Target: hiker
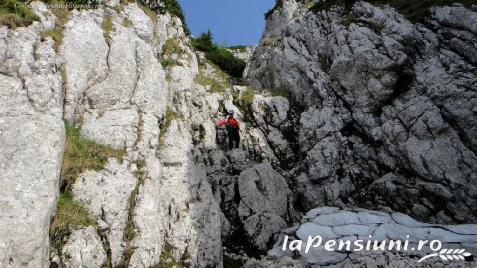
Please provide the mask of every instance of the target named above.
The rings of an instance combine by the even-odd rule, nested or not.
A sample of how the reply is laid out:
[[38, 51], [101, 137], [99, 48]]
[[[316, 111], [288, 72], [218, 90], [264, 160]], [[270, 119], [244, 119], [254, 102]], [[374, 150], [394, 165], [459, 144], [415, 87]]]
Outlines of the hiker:
[[240, 127], [239, 121], [234, 117], [234, 112], [233, 110], [229, 110], [228, 115], [229, 115], [227, 119], [226, 124], [227, 133], [229, 141], [229, 149], [233, 149], [234, 147], [234, 142], [235, 144], [235, 148], [239, 148], [240, 137], [239, 133]]

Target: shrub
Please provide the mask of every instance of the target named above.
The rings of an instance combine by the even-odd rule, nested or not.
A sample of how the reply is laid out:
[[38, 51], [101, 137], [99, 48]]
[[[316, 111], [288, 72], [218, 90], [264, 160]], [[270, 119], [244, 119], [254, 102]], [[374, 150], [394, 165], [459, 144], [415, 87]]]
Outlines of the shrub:
[[65, 192], [60, 195], [59, 199], [56, 213], [51, 223], [50, 230], [50, 236], [52, 240], [52, 247], [58, 249], [56, 250], [61, 250], [64, 240], [64, 239], [70, 235], [72, 230], [82, 227], [92, 226], [96, 226], [97, 224], [96, 220], [92, 217], [87, 209], [79, 203], [74, 200], [72, 194], [69, 192]]
[[186, 22], [184, 13], [180, 5], [177, 0], [170, 0], [154, 1], [150, 1], [138, 0], [144, 5], [145, 5], [152, 10], [161, 14], [163, 14], [168, 13], [177, 17], [181, 20], [183, 26], [184, 32], [188, 35], [190, 35], [190, 30]]
[[34, 21], [39, 19], [28, 5], [18, 0], [2, 0], [0, 3], [0, 24], [5, 25], [11, 28], [27, 26]]
[[211, 61], [215, 64], [221, 69], [231, 76], [241, 78], [246, 65], [245, 61], [235, 57], [230, 51], [223, 47], [213, 42], [213, 38], [212, 34], [209, 29], [208, 33], [203, 33], [197, 38], [192, 40], [192, 44], [195, 49], [204, 52], [207, 59]]
[[107, 162], [108, 158], [113, 157], [120, 159], [125, 155], [125, 150], [114, 149], [110, 146], [98, 144], [88, 139], [81, 137], [80, 133], [80, 129], [66, 123], [66, 143], [61, 173], [61, 187], [65, 192], [69, 189], [80, 174], [87, 170], [102, 170]]

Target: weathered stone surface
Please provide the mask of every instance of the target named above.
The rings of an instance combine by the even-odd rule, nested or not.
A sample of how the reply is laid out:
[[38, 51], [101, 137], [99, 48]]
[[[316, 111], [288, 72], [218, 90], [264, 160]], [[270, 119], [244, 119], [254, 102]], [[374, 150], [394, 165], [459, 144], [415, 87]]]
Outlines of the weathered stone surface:
[[72, 120], [79, 105], [83, 101], [84, 92], [95, 83], [97, 83], [105, 79], [108, 70], [107, 59], [109, 49], [104, 37], [101, 25], [103, 21], [103, 13], [99, 11], [90, 12], [84, 11], [72, 11], [69, 21], [65, 26], [62, 52], [64, 59], [65, 85], [66, 89], [65, 98], [65, 119]]
[[48, 261], [49, 242], [48, 233], [51, 217], [55, 211], [58, 194], [58, 184], [65, 138], [64, 125], [61, 119], [61, 98], [60, 91], [61, 79], [55, 68], [56, 54], [51, 40], [40, 41], [40, 32], [44, 25], [36, 22], [28, 27], [23, 27], [13, 30], [8, 29], [4, 26], [0, 27], [0, 107], [0, 181], [2, 185], [0, 192], [0, 267], [45, 267]]
[[137, 112], [134, 108], [132, 109], [113, 110], [105, 112], [101, 115], [94, 110], [90, 113], [83, 114], [83, 122], [81, 130], [82, 135], [95, 141], [101, 144], [107, 144], [119, 149], [131, 148], [135, 144], [137, 133], [137, 127], [139, 123], [139, 117]]
[[[318, 231], [329, 237], [361, 237], [373, 232], [376, 236], [399, 237], [403, 232], [426, 239], [437, 237], [475, 249], [475, 225], [434, 225], [452, 223], [474, 223], [476, 218], [477, 130], [475, 82], [476, 46], [475, 10], [458, 5], [431, 8], [429, 19], [419, 24], [412, 23], [392, 8], [357, 1], [350, 9], [337, 8], [318, 10], [311, 1], [286, 0], [269, 18], [260, 44], [254, 51], [245, 75], [247, 86], [231, 86], [222, 92], [212, 93], [211, 86], [196, 85], [196, 74], [201, 74], [225, 83], [226, 78], [191, 48], [180, 19], [169, 14], [148, 15], [137, 3], [122, 4], [113, 0], [96, 9], [72, 10], [64, 30], [64, 41], [57, 56], [53, 39], [40, 33], [55, 26], [55, 17], [42, 2], [31, 3], [41, 22], [13, 30], [0, 26], [0, 153], [3, 191], [0, 200], [0, 267], [47, 266], [49, 220], [54, 211], [64, 134], [62, 118], [81, 127], [82, 135], [96, 142], [127, 150], [123, 162], [111, 158], [105, 170], [83, 172], [73, 187], [74, 196], [97, 218], [102, 239], [90, 228], [74, 231], [62, 256], [52, 256], [75, 266], [97, 267], [105, 260], [105, 247], [111, 247], [111, 264], [138, 267], [158, 266], [164, 254], [191, 267], [221, 267], [233, 260], [247, 267], [291, 266], [308, 268], [312, 262], [356, 266], [414, 267], [414, 260], [403, 254], [366, 255], [337, 253], [325, 256], [319, 251], [295, 261], [288, 256], [259, 258], [258, 253], [267, 251], [281, 232], [302, 237]], [[234, 109], [242, 124], [241, 147], [227, 152], [226, 130], [215, 125], [226, 109]], [[296, 228], [284, 229], [296, 223], [296, 214], [325, 204], [340, 206], [350, 205], [381, 210], [387, 213], [325, 207], [312, 210]], [[163, 46], [169, 40], [182, 52], [163, 56]], [[249, 90], [255, 91], [251, 105], [241, 97]], [[399, 211], [433, 224], [424, 223], [391, 211]], [[179, 64], [160, 64], [171, 57]], [[251, 50], [235, 55], [247, 59]], [[103, 22], [113, 24], [109, 30]], [[435, 267], [446, 265], [436, 261]]]
[[[475, 22], [476, 11], [462, 6], [432, 7], [430, 19], [421, 24], [414, 24], [391, 8], [377, 6], [364, 2], [357, 2], [347, 10], [342, 7], [320, 8], [290, 0], [283, 3], [270, 17], [260, 44], [255, 50], [244, 78], [255, 88], [279, 88], [288, 90], [303, 107], [292, 107], [289, 113], [296, 109], [301, 113], [298, 126], [293, 129], [298, 138], [299, 154], [305, 156], [302, 162], [294, 164], [299, 202], [305, 209], [324, 204], [342, 205], [347, 204], [387, 210], [391, 209], [407, 213], [419, 219], [434, 222], [453, 223], [475, 222], [476, 189], [475, 178], [477, 173], [476, 140], [475, 88]], [[261, 116], [256, 119], [259, 125], [264, 121]], [[260, 108], [257, 104], [256, 111], [260, 116]]]
[[67, 267], [101, 267], [105, 262], [107, 257], [100, 238], [94, 228], [95, 227], [89, 227], [74, 231], [71, 235], [67, 243], [63, 247], [62, 253], [64, 257], [63, 264]]
[[287, 226], [287, 221], [293, 217], [293, 211], [292, 204], [290, 204], [291, 194], [285, 179], [271, 167], [269, 163], [263, 163], [255, 166], [242, 172], [239, 177], [238, 188], [240, 195], [240, 204], [238, 210], [250, 240], [253, 241], [254, 245], [261, 250], [267, 250], [267, 244], [273, 239], [273, 235]]
[[107, 235], [111, 251], [111, 260], [114, 266], [121, 263], [124, 250], [124, 245], [123, 241], [124, 231], [128, 219], [129, 203], [128, 201], [137, 183], [137, 179], [134, 175], [128, 168], [128, 162], [124, 160], [122, 164], [115, 159], [110, 159], [108, 163], [103, 171], [87, 171], [79, 177], [73, 186], [73, 192], [75, 199], [86, 207], [96, 219], [105, 221], [109, 226], [109, 230]]

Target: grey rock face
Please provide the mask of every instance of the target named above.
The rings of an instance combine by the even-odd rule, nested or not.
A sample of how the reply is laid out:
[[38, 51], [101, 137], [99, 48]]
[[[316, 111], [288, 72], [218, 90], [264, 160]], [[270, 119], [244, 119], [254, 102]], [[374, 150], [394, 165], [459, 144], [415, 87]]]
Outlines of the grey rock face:
[[[320, 267], [337, 267], [334, 265], [344, 265], [348, 267], [359, 267], [374, 262], [374, 265], [383, 265], [391, 267], [400, 267], [404, 265], [408, 267], [425, 267], [426, 263], [417, 263], [412, 255], [416, 254], [420, 258], [433, 251], [423, 246], [421, 251], [411, 251], [413, 247], [417, 248], [418, 241], [438, 239], [442, 242], [442, 248], [455, 248], [464, 249], [468, 252], [475, 255], [477, 240], [476, 225], [436, 225], [419, 222], [406, 215], [399, 213], [389, 213], [359, 209], [341, 209], [333, 207], [319, 207], [308, 212], [304, 217], [300, 225], [284, 231], [281, 238], [268, 254], [277, 257], [293, 256], [292, 251], [282, 249], [285, 237], [288, 236], [287, 247], [292, 240], [300, 240], [304, 242], [301, 250], [296, 251], [299, 260], [305, 265], [320, 265]], [[367, 251], [357, 252], [352, 250], [334, 251], [328, 251], [324, 249], [324, 245], [328, 240], [344, 241], [349, 240], [353, 242], [358, 240], [367, 241], [400, 240], [409, 242], [408, 250], [379, 252]], [[305, 253], [305, 246], [309, 236], [312, 238], [318, 235], [322, 237], [321, 247], [311, 247], [309, 252]], [[449, 265], [453, 267], [462, 267], [462, 263], [454, 262], [455, 263], [445, 262], [437, 258], [433, 260], [433, 266]]]
[[356, 2], [349, 12], [341, 7], [322, 10], [292, 1], [284, 1], [283, 6], [275, 11], [267, 22], [266, 30], [248, 66], [245, 79], [256, 88], [289, 90], [300, 105], [290, 108], [301, 113], [298, 126], [294, 130], [298, 137], [299, 154], [303, 161], [295, 164], [296, 188], [301, 205], [307, 209], [324, 204], [348, 204], [372, 208], [397, 210], [426, 221], [448, 223], [475, 222], [477, 158], [475, 144], [477, 139], [475, 106], [476, 94], [474, 89], [476, 80], [474, 55], [476, 51], [475, 12], [462, 6], [434, 7], [430, 10], [431, 18], [422, 24], [413, 24], [390, 7], [377, 7], [365, 2]]
[[266, 250], [268, 245], [269, 241], [273, 241], [273, 236], [279, 231], [285, 228], [293, 216], [293, 207], [291, 203], [291, 192], [288, 188], [286, 180], [269, 165], [271, 164], [264, 163], [255, 166], [242, 172], [239, 177], [238, 182], [238, 188], [240, 195], [240, 203], [238, 209], [239, 215], [243, 221], [244, 227], [250, 240], [261, 250]]
[[0, 181], [2, 185], [0, 203], [0, 267], [43, 267], [48, 261], [49, 242], [48, 233], [50, 219], [55, 210], [58, 193], [58, 184], [65, 138], [64, 126], [61, 117], [61, 77], [56, 72], [56, 56], [51, 39], [40, 41], [40, 32], [45, 26], [37, 22], [28, 27], [11, 30], [4, 26], [0, 26], [0, 101]]
[[[474, 226], [429, 225], [406, 218], [404, 214], [323, 208], [311, 211], [298, 227], [289, 229], [300, 212], [325, 204], [351, 205], [404, 212], [431, 223], [475, 222], [476, 168], [475, 78], [476, 48], [475, 12], [460, 6], [432, 8], [430, 21], [415, 25], [388, 7], [376, 7], [364, 2], [356, 3], [348, 15], [342, 8], [312, 13], [309, 1], [287, 1], [271, 16], [259, 47], [254, 52], [245, 77], [250, 85], [269, 90], [257, 93], [246, 108], [242, 97], [250, 88], [238, 85], [213, 94], [210, 87], [197, 84], [195, 78], [200, 73], [215, 79], [223, 79], [214, 67], [194, 52], [178, 18], [167, 14], [151, 16], [134, 3], [118, 6], [120, 1], [113, 0], [98, 8], [71, 12], [64, 30], [64, 41], [56, 53], [53, 39], [40, 37], [42, 32], [55, 26], [55, 16], [39, 1], [31, 4], [42, 22], [14, 30], [0, 27], [0, 163], [0, 212], [0, 267], [43, 267], [48, 265], [48, 228], [56, 203], [64, 140], [63, 119], [80, 127], [82, 137], [126, 151], [124, 159], [110, 159], [103, 171], [88, 170], [79, 176], [72, 188], [74, 199], [87, 208], [98, 222], [98, 231], [91, 227], [75, 230], [58, 257], [67, 266], [97, 267], [109, 261], [115, 266], [148, 267], [159, 265], [165, 255], [172, 262], [194, 267], [223, 267], [232, 257], [247, 267], [305, 267], [320, 262], [370, 266], [371, 261], [386, 264], [384, 258], [397, 258], [395, 265], [410, 264], [408, 256], [368, 256], [336, 254], [324, 258], [319, 251], [308, 259], [293, 260], [288, 256], [259, 258], [258, 254], [268, 250], [282, 232], [300, 237], [318, 229], [333, 237], [362, 235], [369, 231], [378, 236], [399, 236], [402, 230], [423, 238], [433, 234], [472, 248], [475, 243]], [[236, 110], [242, 121], [241, 144], [234, 150], [226, 151], [225, 130], [215, 125], [224, 108]], [[163, 54], [165, 43], [173, 43], [181, 53]], [[179, 64], [160, 64], [171, 57]], [[273, 96], [284, 91], [292, 92], [291, 96]], [[109, 32], [103, 25], [104, 21], [113, 24]]]
[[67, 257], [65, 257], [64, 264], [67, 267], [98, 267], [102, 266], [105, 262], [107, 257], [100, 238], [94, 228], [90, 226], [86, 228], [78, 230], [73, 232], [70, 237], [68, 242], [64, 245], [62, 254]]
[[98, 220], [101, 220], [108, 224], [108, 233], [107, 235], [111, 251], [111, 261], [113, 265], [118, 265], [121, 263], [124, 250], [125, 250], [123, 241], [124, 231], [127, 223], [129, 206], [128, 201], [137, 183], [137, 179], [134, 175], [128, 168], [126, 160], [121, 165], [115, 158], [110, 160], [104, 171], [87, 171], [81, 175], [73, 186], [73, 193], [76, 200], [85, 205]]

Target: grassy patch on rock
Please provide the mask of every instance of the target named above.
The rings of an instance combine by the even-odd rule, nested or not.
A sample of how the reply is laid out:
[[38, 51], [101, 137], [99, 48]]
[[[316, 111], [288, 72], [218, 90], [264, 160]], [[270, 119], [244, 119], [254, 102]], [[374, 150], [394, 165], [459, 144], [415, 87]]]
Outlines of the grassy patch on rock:
[[253, 89], [249, 88], [247, 88], [242, 94], [240, 100], [243, 106], [244, 106], [248, 107], [253, 101], [255, 96], [255, 92]]
[[275, 45], [275, 44], [278, 40], [278, 38], [274, 36], [270, 36], [272, 37], [265, 37], [267, 38], [263, 39], [262, 44], [264, 46], [271, 46]]
[[106, 40], [109, 40], [110, 38], [110, 33], [114, 31], [115, 31], [114, 25], [111, 16], [105, 16], [103, 20], [102, 29], [103, 27], [103, 33]]
[[25, 3], [21, 1], [17, 0], [2, 0], [0, 3], [0, 25], [5, 25], [11, 28], [23, 27], [30, 25], [34, 21], [39, 19], [34, 13], [32, 9]]
[[161, 253], [160, 260], [159, 264], [152, 267], [157, 268], [185, 268], [189, 267], [185, 261], [185, 260], [187, 256], [186, 255], [182, 257], [179, 261], [175, 260], [173, 252], [174, 252], [174, 247], [168, 243], [166, 241], [166, 243]]
[[168, 107], [165, 114], [164, 119], [164, 121], [162, 131], [165, 132], [167, 131], [174, 120], [178, 120], [182, 118], [182, 116], [181, 115], [170, 108]]
[[61, 45], [63, 42], [63, 29], [59, 27], [56, 27], [52, 29], [44, 32], [42, 34], [42, 39], [44, 39], [47, 37], [51, 37], [55, 42], [55, 48], [58, 52], [58, 49]]
[[51, 244], [56, 250], [60, 250], [72, 231], [78, 229], [82, 227], [93, 226], [97, 225], [96, 221], [85, 207], [73, 199], [73, 195], [69, 192], [65, 192], [60, 195], [59, 199], [56, 213], [51, 223], [50, 230]]
[[204, 52], [207, 59], [217, 65], [218, 67], [231, 76], [241, 78], [246, 65], [245, 61], [235, 57], [228, 49], [217, 44], [213, 42], [213, 37], [211, 31], [206, 32], [208, 33], [203, 33], [197, 38], [191, 40], [192, 45], [195, 50]]
[[291, 97], [290, 96], [290, 92], [287, 90], [283, 88], [272, 88], [268, 89], [265, 89], [265, 91], [269, 93], [271, 96], [276, 97], [274, 96], [279, 96], [287, 98]]
[[195, 81], [196, 83], [206, 87], [210, 87], [210, 91], [213, 93], [217, 93], [224, 92], [230, 86], [226, 83], [221, 82], [214, 78], [210, 77], [207, 76], [202, 73], [200, 73], [196, 76]]
[[86, 170], [102, 170], [107, 162], [108, 158], [113, 157], [120, 159], [125, 155], [125, 150], [115, 149], [106, 145], [102, 145], [81, 136], [80, 129], [75, 127], [70, 124], [66, 124], [66, 142], [61, 174], [61, 189], [66, 192], [72, 185], [78, 176]]
[[179, 58], [185, 54], [183, 53], [186, 53], [185, 49], [182, 47], [178, 39], [172, 38], [171, 38], [167, 40], [166, 41], [163, 46], [162, 55], [161, 65], [164, 67], [174, 66], [178, 66], [182, 64], [179, 60]]
[[173, 38], [169, 38], [171, 39], [167, 39], [163, 47], [163, 54], [169, 55], [174, 54], [181, 54], [185, 52], [183, 48], [181, 46], [178, 39]]
[[168, 106], [164, 116], [163, 121], [161, 125], [161, 130], [159, 136], [159, 143], [161, 147], [164, 146], [164, 139], [165, 135], [169, 129], [171, 125], [174, 120], [179, 120], [183, 118], [182, 115], [181, 115], [173, 110], [169, 107]]

